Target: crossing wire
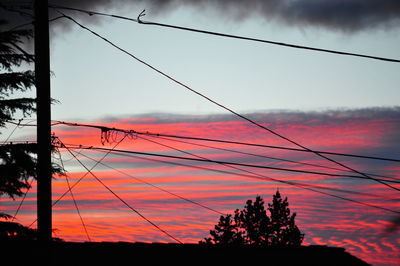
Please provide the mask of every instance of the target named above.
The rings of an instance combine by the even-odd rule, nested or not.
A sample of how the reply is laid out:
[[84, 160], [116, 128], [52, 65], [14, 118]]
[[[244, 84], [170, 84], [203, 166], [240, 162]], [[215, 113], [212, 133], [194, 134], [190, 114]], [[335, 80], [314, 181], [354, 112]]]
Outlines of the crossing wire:
[[[87, 172], [79, 178], [74, 184], [72, 184], [71, 188], [66, 191], [56, 200], [52, 203], [52, 207], [53, 207], [60, 201], [76, 186], [90, 173]], [[110, 150], [103, 155], [103, 157], [98, 160], [90, 169], [91, 170], [92, 170], [106, 158], [126, 137], [126, 134], [121, 140], [114, 145]], [[59, 141], [59, 138], [55, 136], [54, 135], [53, 141], [54, 139], [53, 145], [56, 146], [58, 141]], [[36, 219], [27, 227], [29, 228], [33, 226], [37, 221], [37, 219]], [[60, 148], [63, 145], [59, 145]], [[57, 144], [61, 144], [61, 142], [60, 142]]]
[[146, 221], [158, 230], [170, 238], [177, 242], [181, 244], [184, 244], [180, 240], [176, 238], [156, 224], [147, 218], [137, 210], [134, 208], [123, 199], [117, 194], [109, 187], [88, 168], [84, 165], [70, 149], [64, 145], [62, 146], [67, 149], [67, 150], [77, 161], [81, 166], [85, 168], [88, 173], [93, 177], [104, 187], [120, 201], [126, 206], [141, 217], [143, 219]]
[[[84, 229], [86, 235], [90, 243], [91, 242], [92, 242], [89, 234], [85, 223], [79, 209], [77, 202], [73, 193], [71, 187], [67, 174], [65, 174], [65, 177], [69, 192], [73, 201], [82, 225]], [[59, 156], [59, 158], [62, 168], [65, 169], [61, 154], [57, 149]]]
[[17, 124], [16, 124], [14, 128], [10, 133], [6, 139], [4, 140], [2, 144], [3, 144], [3, 145], [7, 143], [8, 141], [19, 127], [20, 127], [20, 125], [23, 120], [24, 119], [19, 119]]
[[13, 216], [12, 219], [12, 221], [14, 221], [19, 212], [22, 207], [22, 206], [24, 203], [28, 193], [29, 193], [30, 189], [32, 186], [34, 180], [32, 177], [32, 180], [30, 182], [28, 187], [23, 196], [22, 200], [20, 201], [16, 211]]
[[156, 26], [160, 27], [169, 28], [198, 33], [223, 37], [256, 42], [286, 47], [298, 49], [303, 49], [312, 51], [321, 52], [339, 55], [358, 57], [376, 60], [389, 62], [396, 63], [400, 63], [399, 59], [388, 58], [356, 53], [347, 52], [329, 49], [320, 48], [307, 46], [280, 42], [262, 39], [229, 34], [218, 32], [185, 27], [174, 25], [141, 20], [140, 18], [145, 15], [143, 10], [136, 19], [124, 16], [106, 13], [102, 12], [92, 11], [76, 8], [50, 4], [49, 7], [56, 9], [59, 9], [79, 12], [84, 13], [90, 16], [96, 15], [110, 17], [129, 21], [138, 23], [144, 25]]
[[[164, 137], [150, 135], [150, 137], [181, 143], [187, 144], [195, 146], [202, 147], [219, 150], [231, 152], [239, 154], [247, 155], [274, 160], [296, 164], [316, 167], [339, 171], [343, 171], [343, 169], [340, 169], [336, 167], [332, 167], [324, 165], [320, 165], [312, 163], [309, 163], [287, 159], [275, 157], [245, 152], [229, 149], [212, 146], [196, 143], [185, 141], [175, 139], [171, 139]], [[369, 175], [377, 177], [390, 178], [388, 179], [398, 180], [397, 178], [389, 176], [367, 173]], [[345, 172], [349, 172], [351, 171], [347, 171]]]
[[[123, 154], [119, 154], [119, 155], [131, 158], [134, 158], [142, 160], [146, 160], [154, 162], [160, 162], [166, 164], [191, 168], [219, 173], [232, 175], [241, 176], [248, 178], [254, 178], [273, 181], [280, 179], [267, 179], [271, 177], [263, 175], [259, 178], [255, 175], [259, 174], [252, 172], [253, 176], [245, 174], [241, 174], [234, 172], [227, 171], [210, 168], [180, 163], [153, 159], [132, 155]], [[302, 186], [311, 187], [317, 189], [326, 190], [330, 191], [357, 195], [364, 196], [379, 198], [393, 201], [397, 201], [400, 199], [395, 199], [387, 196], [358, 191], [348, 190], [337, 188], [327, 187], [316, 185], [310, 184], [291, 181], [287, 181], [295, 184], [296, 183]], [[125, 172], [115, 168], [102, 162], [100, 164], [108, 168], [118, 172], [125, 175], [129, 176], [135, 179], [136, 178], [129, 174]], [[80, 151], [76, 151], [76, 149], [70, 147], [70, 149], [75, 151], [78, 154], [93, 161], [97, 161], [96, 160], [84, 154]]]
[[140, 59], [131, 53], [124, 49], [118, 46], [106, 38], [97, 33], [85, 26], [81, 24], [71, 17], [64, 14], [60, 11], [56, 10], [61, 14], [82, 28], [88, 31], [97, 37], [103, 40], [111, 45], [115, 48], [126, 54], [134, 59], [167, 78], [172, 81], [192, 92], [214, 104], [237, 116], [261, 129], [262, 129], [288, 142], [317, 155], [322, 158], [338, 165], [353, 172], [375, 181], [396, 191], [400, 191], [400, 189], [393, 186], [379, 179], [374, 178], [331, 158], [312, 150], [299, 143], [284, 136], [268, 128], [245, 116], [240, 114], [233, 110], [203, 94], [183, 83], [162, 71], [158, 69], [146, 62]]
[[266, 180], [281, 183], [292, 186], [294, 186], [314, 192], [339, 199], [347, 201], [368, 207], [377, 209], [382, 210], [396, 214], [400, 214], [400, 211], [396, 211], [388, 208], [375, 205], [367, 203], [357, 200], [348, 198], [327, 192], [321, 191], [320, 190], [324, 190], [362, 195], [369, 196], [377, 196], [368, 194], [370, 193], [365, 193], [332, 188], [319, 186], [297, 182], [291, 181], [282, 180], [265, 176], [266, 175], [262, 175], [262, 177], [253, 175], [245, 174], [241, 174], [224, 170], [213, 169], [199, 166], [191, 165], [168, 161], [158, 160], [158, 159], [142, 157], [130, 154], [121, 153], [114, 151], [113, 153], [122, 155], [128, 157], [136, 158], [149, 161], [162, 163], [179, 166], [187, 167], [202, 170], [210, 171], [218, 173], [240, 176], [261, 180], [265, 181]]
[[[224, 143], [228, 142], [232, 144], [240, 144], [244, 145], [262, 147], [269, 148], [273, 148], [286, 150], [286, 149], [298, 151], [303, 151], [308, 152], [304, 150], [290, 148], [275, 146], [271, 146], [251, 143], [235, 142], [226, 141], [222, 140], [208, 139], [180, 136], [168, 135], [157, 133], [142, 132], [134, 130], [130, 130], [114, 128], [98, 125], [94, 125], [75, 123], [60, 121], [55, 121], [51, 126], [61, 125], [81, 127], [86, 127], [100, 129], [102, 132], [107, 131], [107, 132], [111, 131], [122, 132], [126, 134], [137, 135], [144, 135], [160, 139], [182, 143], [219, 150], [226, 151], [263, 158], [293, 163], [294, 164], [299, 164], [316, 167], [339, 171], [343, 171], [350, 172], [336, 167], [331, 167], [323, 165], [301, 162], [296, 161], [287, 159], [268, 156], [246, 152], [217, 147], [201, 144], [179, 140], [180, 139], [191, 139], [218, 142]], [[366, 173], [366, 174], [377, 177], [382, 177], [391, 179], [396, 180], [400, 179], [391, 176], [381, 175]], [[345, 156], [360, 157], [365, 157], [361, 155], [346, 154], [342, 154]], [[382, 158], [379, 157], [375, 159], [384, 160], [394, 160], [396, 159]], [[330, 153], [328, 152], [319, 152], [322, 153]], [[335, 155], [341, 155], [340, 153]]]
[[[185, 139], [190, 140], [212, 142], [228, 144], [241, 145], [252, 147], [258, 147], [284, 150], [300, 152], [310, 152], [310, 151], [303, 149], [294, 148], [268, 145], [253, 143], [234, 141], [198, 137], [177, 135], [159, 133], [145, 132], [135, 130], [131, 129], [129, 130], [110, 127], [99, 125], [76, 123], [61, 121], [54, 121], [53, 126], [62, 125], [80, 127], [84, 127], [95, 128], [101, 130], [106, 130], [110, 131], [112, 130], [130, 134], [144, 135], [156, 137], [161, 137], [177, 139]], [[350, 157], [364, 159], [378, 160], [394, 162], [400, 162], [400, 159], [390, 158], [371, 156], [352, 154], [331, 152], [325, 151], [313, 151], [323, 154], [338, 156]]]
[[[328, 173], [312, 171], [286, 168], [258, 165], [242, 163], [230, 162], [224, 161], [208, 160], [196, 158], [177, 156], [164, 154], [144, 152], [133, 151], [125, 150], [115, 149], [111, 152], [134, 154], [157, 157], [161, 157], [173, 159], [186, 160], [202, 162], [223, 163], [221, 164], [240, 166], [248, 167], [253, 168], [265, 169], [283, 171], [299, 173], [304, 173], [316, 175], [322, 175], [334, 177], [342, 177], [340, 178], [346, 177], [362, 179], [370, 179], [363, 176], [353, 175], [340, 174]], [[111, 149], [91, 146], [78, 145], [77, 147], [82, 148], [80, 149], [91, 150], [108, 151]], [[385, 182], [400, 184], [400, 181], [396, 180], [379, 179], [380, 181]]]
[[[210, 162], [219, 164], [232, 169], [238, 170], [242, 172], [248, 173], [262, 178], [266, 178], [275, 181], [276, 179], [271, 178], [264, 175], [259, 174], [252, 171], [246, 170], [239, 167], [237, 167], [233, 165], [226, 164], [222, 162], [211, 160], [209, 158], [202, 156], [197, 155], [190, 152], [185, 151], [172, 146], [168, 145], [155, 141], [146, 138], [140, 137], [138, 137], [145, 140], [170, 149], [189, 155], [193, 156], [200, 159], [203, 159]], [[355, 194], [357, 193], [352, 192]]]
[[[199, 206], [203, 208], [211, 211], [221, 215], [225, 215], [226, 214], [219, 211], [209, 207], [205, 205], [189, 199], [185, 197], [179, 195], [163, 188], [159, 186], [155, 185], [140, 178], [138, 178], [132, 175], [113, 167], [106, 164], [102, 162], [100, 162], [100, 164], [108, 168], [120, 173], [120, 174], [128, 176], [134, 179], [135, 180], [157, 189], [166, 193], [195, 205]], [[96, 160], [80, 152], [75, 151], [75, 152], [84, 157], [93, 161], [97, 161]]]

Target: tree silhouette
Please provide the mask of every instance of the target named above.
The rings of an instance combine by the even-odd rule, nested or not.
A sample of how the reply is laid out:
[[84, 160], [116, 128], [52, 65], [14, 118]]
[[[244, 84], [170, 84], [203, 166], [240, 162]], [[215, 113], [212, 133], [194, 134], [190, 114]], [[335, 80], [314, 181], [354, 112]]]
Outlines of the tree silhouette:
[[36, 240], [37, 238], [37, 232], [35, 229], [31, 229], [24, 226], [18, 223], [12, 222], [0, 221], [0, 241], [9, 240]]
[[[36, 111], [36, 98], [12, 97], [15, 93], [19, 94], [24, 93], [31, 89], [35, 84], [34, 72], [30, 70], [22, 71], [14, 71], [15, 68], [19, 68], [23, 66], [28, 65], [34, 61], [34, 57], [26, 52], [20, 46], [24, 40], [32, 37], [32, 30], [0, 30], [0, 127], [5, 127], [7, 122], [12, 122], [15, 115], [20, 114], [24, 118], [32, 114]], [[22, 196], [26, 190], [30, 188], [30, 184], [29, 179], [36, 179], [37, 165], [36, 157], [37, 153], [37, 144], [4, 144], [0, 146], [0, 197], [5, 195], [13, 199], [17, 196]], [[15, 239], [33, 238], [35, 230], [29, 229], [17, 223], [9, 222], [1, 222], [0, 227], [0, 238], [4, 239], [8, 237]], [[56, 164], [52, 164], [52, 174], [64, 174], [64, 169]], [[7, 220], [11, 218], [11, 216], [0, 211], [0, 218]], [[0, 28], [4, 27], [7, 23], [0, 19]]]
[[[31, 114], [35, 111], [35, 98], [10, 98], [15, 92], [23, 93], [34, 87], [34, 74], [31, 70], [23, 71], [13, 71], [13, 68], [19, 67], [23, 64], [28, 64], [33, 62], [33, 57], [19, 47], [23, 40], [31, 38], [32, 32], [29, 30], [0, 31], [0, 127], [5, 127], [6, 122], [12, 121], [14, 115], [19, 112], [25, 117]], [[30, 144], [16, 145], [9, 144], [0, 146], [0, 196], [5, 195], [10, 197], [21, 196], [23, 190], [29, 188], [28, 178], [36, 178], [36, 161], [34, 156], [36, 147]], [[0, 26], [6, 26], [6, 21], [0, 21]], [[9, 218], [6, 214], [1, 213], [1, 218]]]
[[245, 243], [250, 245], [263, 246], [267, 246], [269, 239], [271, 224], [264, 207], [264, 203], [263, 199], [259, 196], [257, 196], [255, 202], [248, 200], [243, 210], [235, 209], [235, 220], [237, 225], [243, 232]]
[[268, 204], [268, 209], [270, 213], [271, 221], [271, 234], [270, 238], [271, 242], [271, 245], [298, 246], [302, 243], [304, 236], [300, 231], [296, 225], [295, 222], [296, 213], [290, 214], [290, 211], [287, 197], [283, 200], [278, 190], [274, 196], [273, 194], [273, 200], [272, 204]]
[[209, 244], [226, 245], [244, 245], [244, 239], [241, 232], [240, 232], [236, 222], [232, 219], [232, 215], [228, 215], [224, 216], [220, 216], [220, 219], [217, 225], [215, 225], [214, 230], [210, 231], [211, 238], [205, 238], [205, 243]]
[[236, 209], [233, 217], [229, 214], [225, 216], [221, 216], [219, 222], [214, 229], [210, 231], [210, 236], [200, 243], [204, 244], [227, 245], [235, 245], [272, 246], [300, 246], [304, 237], [295, 223], [296, 214], [294, 212], [291, 216], [287, 198], [282, 199], [279, 190], [273, 197], [273, 203], [268, 205], [269, 217], [264, 207], [264, 200], [258, 195], [254, 201], [248, 200], [242, 210]]

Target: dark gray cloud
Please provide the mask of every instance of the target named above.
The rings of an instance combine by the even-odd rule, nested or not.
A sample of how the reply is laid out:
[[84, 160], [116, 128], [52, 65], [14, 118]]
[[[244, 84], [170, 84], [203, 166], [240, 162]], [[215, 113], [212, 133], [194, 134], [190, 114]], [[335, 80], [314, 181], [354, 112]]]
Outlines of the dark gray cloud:
[[[51, 0], [51, 4], [91, 10], [127, 10], [132, 9], [132, 12], [138, 12], [143, 8], [147, 9], [149, 14], [156, 16], [183, 6], [194, 8], [204, 13], [204, 16], [210, 16], [210, 14], [235, 20], [242, 20], [256, 17], [268, 21], [274, 21], [291, 26], [304, 27], [309, 27], [309, 26], [344, 32], [352, 32], [376, 29], [389, 28], [394, 28], [400, 26], [400, 1], [396, 0], [250, 0], [246, 1], [236, 0], [222, 0], [218, 1], [210, 0], [130, 0], [89, 0], [85, 1], [75, 0], [66, 1], [60, 0]], [[1, 3], [10, 6], [18, 6], [20, 3], [25, 4], [30, 1], [20, 1], [0, 0]], [[10, 16], [16, 21], [19, 13], [14, 13], [10, 15], [10, 11], [6, 11], [2, 9], [0, 15], [4, 18], [10, 18]]]
[[[313, 125], [331, 123], [335, 124], [340, 123], [344, 124], [355, 119], [367, 121], [373, 119], [399, 119], [400, 115], [400, 107], [370, 107], [372, 108], [349, 109], [336, 109], [317, 111], [303, 111], [281, 110], [268, 110], [264, 112], [251, 113], [243, 114], [250, 118], [261, 123], [271, 123], [283, 121], [298, 124], [302, 124]], [[211, 122], [244, 121], [232, 114], [191, 115], [164, 113], [148, 113], [139, 115], [118, 117], [104, 117], [101, 121], [105, 123], [112, 122], [119, 120], [118, 123], [129, 124], [158, 124], [181, 123], [204, 123]]]
[[[391, 158], [400, 158], [400, 151], [397, 146], [400, 141], [400, 107], [378, 108], [348, 109], [307, 112], [285, 111], [274, 111], [246, 114], [245, 115], [253, 120], [263, 124], [287, 137], [297, 140], [308, 147], [308, 142], [313, 142], [313, 138], [326, 138], [326, 143], [313, 143], [311, 147], [318, 149], [318, 145], [324, 145], [319, 149], [326, 150], [330, 141], [334, 141], [328, 150], [342, 152], [343, 149], [349, 153]], [[101, 123], [113, 125], [125, 124], [127, 128], [133, 127], [138, 128], [145, 128], [149, 125], [160, 125], [164, 127], [171, 123], [179, 128], [171, 130], [181, 130], [186, 124], [193, 129], [199, 128], [203, 129], [204, 124], [213, 123], [219, 124], [222, 131], [232, 129], [228, 139], [240, 139], [251, 131], [252, 138], [258, 138], [261, 142], [266, 135], [264, 131], [259, 131], [252, 125], [230, 114], [222, 115], [183, 115], [158, 113], [154, 114], [137, 115], [129, 117], [125, 116], [121, 118], [116, 117], [101, 119]], [[367, 161], [355, 158], [340, 158], [349, 163], [372, 173], [384, 173], [390, 175], [396, 174], [392, 162], [376, 161]], [[239, 156], [234, 159], [241, 162], [266, 163], [273, 162], [262, 158]], [[314, 158], [314, 155], [309, 157], [301, 153], [292, 154], [280, 153], [278, 155], [300, 161]], [[232, 158], [219, 157], [220, 160], [232, 161]], [[223, 127], [224, 122], [231, 126]], [[219, 135], [215, 138], [225, 138]], [[216, 127], [216, 134], [218, 134], [218, 127]], [[300, 136], [296, 135], [301, 133], [305, 134]], [[212, 154], [216, 157], [219, 153]], [[176, 135], [187, 135], [182, 133]], [[238, 124], [235, 122], [243, 122]]]

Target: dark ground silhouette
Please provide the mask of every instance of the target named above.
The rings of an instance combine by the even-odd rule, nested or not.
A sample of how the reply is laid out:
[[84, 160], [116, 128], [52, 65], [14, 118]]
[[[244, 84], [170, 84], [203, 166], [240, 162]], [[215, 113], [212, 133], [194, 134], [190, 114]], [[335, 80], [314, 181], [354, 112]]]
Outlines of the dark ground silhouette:
[[342, 248], [335, 248], [323, 246], [277, 247], [262, 248], [251, 246], [232, 247], [212, 246], [193, 244], [165, 244], [155, 243], [151, 244], [122, 242], [112, 243], [103, 242], [97, 243], [87, 243], [55, 242], [48, 246], [40, 246], [38, 242], [20, 241], [11, 241], [7, 242], [0, 242], [0, 246], [2, 253], [2, 265], [113, 265], [190, 265], [306, 265], [370, 265], [349, 254]]

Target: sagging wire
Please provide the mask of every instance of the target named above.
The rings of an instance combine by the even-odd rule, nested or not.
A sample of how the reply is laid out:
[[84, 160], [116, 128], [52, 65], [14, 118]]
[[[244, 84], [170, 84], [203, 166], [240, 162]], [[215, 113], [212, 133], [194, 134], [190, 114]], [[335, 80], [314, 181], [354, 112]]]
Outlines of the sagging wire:
[[246, 116], [239, 113], [217, 101], [185, 84], [172, 76], [164, 72], [127, 51], [101, 35], [78, 22], [71, 17], [66, 15], [60, 11], [56, 9], [56, 11], [83, 29], [89, 32], [102, 40], [106, 42], [118, 50], [129, 56], [140, 63], [144, 65], [180, 86], [190, 91], [217, 106], [250, 123], [257, 127], [294, 145], [309, 152], [313, 153], [321, 158], [336, 164], [350, 171], [363, 176], [364, 177], [375, 181], [394, 190], [400, 191], [399, 189], [383, 181], [370, 176], [347, 165], [324, 155], [301, 144], [269, 128]]
[[[124, 137], [111, 148], [108, 152], [103, 155], [103, 157], [98, 160], [90, 169], [91, 170], [92, 170], [104, 160], [111, 152], [113, 150], [123, 141], [125, 140], [125, 137]], [[69, 189], [63, 193], [58, 199], [53, 202], [52, 207], [54, 207], [60, 201], [69, 193], [70, 189]], [[87, 172], [79, 178], [73, 185], [72, 183], [71, 189], [72, 189], [80, 183], [89, 173], [90, 172]], [[33, 226], [37, 221], [37, 219], [36, 219], [27, 227], [29, 228]]]
[[19, 119], [17, 124], [15, 126], [11, 133], [10, 133], [4, 142], [2, 143], [3, 145], [6, 144], [11, 137], [20, 126], [20, 125], [23, 120], [24, 119]]
[[[241, 174], [224, 170], [212, 169], [199, 166], [191, 165], [168, 161], [160, 160], [152, 158], [147, 158], [129, 154], [122, 154], [117, 151], [112, 152], [118, 154], [122, 156], [131, 157], [154, 162], [158, 162], [168, 164], [179, 166], [189, 167], [195, 169], [210, 171], [220, 173], [246, 177], [253, 178], [261, 180], [267, 180], [275, 182], [281, 183], [311, 191], [317, 193], [332, 197], [365, 206], [397, 214], [400, 214], [400, 211], [396, 211], [388, 208], [363, 202], [358, 200], [353, 199], [344, 197], [334, 194], [318, 190], [320, 189], [329, 190], [339, 192], [344, 192], [346, 191], [327, 187], [322, 187], [298, 182], [282, 180], [265, 176], [264, 175], [260, 176], [251, 175], [247, 174]], [[354, 194], [360, 194], [355, 192]]]
[[[184, 197], [172, 192], [165, 189], [152, 183], [148, 182], [143, 179], [134, 176], [118, 169], [101, 162], [100, 164], [121, 174], [132, 178], [137, 181], [152, 187], [169, 194], [175, 197], [183, 200], [211, 211], [223, 216], [226, 215], [226, 214], [197, 202]], [[93, 161], [97, 161], [96, 160], [84, 154], [80, 151], [74, 151], [78, 154], [84, 157]], [[75, 149], [70, 149], [73, 150]]]
[[84, 168], [85, 168], [88, 173], [94, 178], [106, 189], [112, 194], [127, 207], [134, 212], [151, 225], [161, 232], [167, 236], [180, 244], [184, 244], [180, 240], [176, 238], [156, 224], [150, 220], [129, 204], [117, 194], [108, 186], [98, 177], [77, 158], [77, 157], [69, 148], [62, 144], [64, 148], [66, 148], [69, 153], [73, 156], [74, 156], [78, 163]]
[[19, 212], [22, 207], [22, 206], [24, 203], [28, 193], [29, 193], [30, 190], [34, 181], [34, 179], [32, 178], [26, 191], [24, 194], [23, 198], [22, 199], [19, 203], [18, 207], [16, 211], [11, 219], [11, 221], [14, 221]]
[[[110, 128], [104, 127], [100, 127], [101, 132], [100, 136], [102, 136], [100, 138], [102, 145], [116, 143], [119, 141], [119, 136], [121, 132]], [[133, 133], [123, 133], [124, 137], [122, 138], [127, 138], [133, 140], [134, 140], [137, 138], [135, 133], [131, 132]]]
[[[84, 230], [89, 242], [92, 242], [91, 238], [88, 232], [87, 227], [84, 221], [80, 211], [76, 200], [69, 181], [68, 176], [69, 175], [65, 174], [65, 177], [69, 192], [74, 203], [77, 213], [79, 217]], [[53, 136], [53, 139], [52, 143], [55, 150], [59, 157], [59, 160], [63, 169], [65, 169], [64, 163], [63, 162], [61, 153], [59, 149], [59, 147], [63, 148], [65, 146], [64, 145], [57, 137]]]

